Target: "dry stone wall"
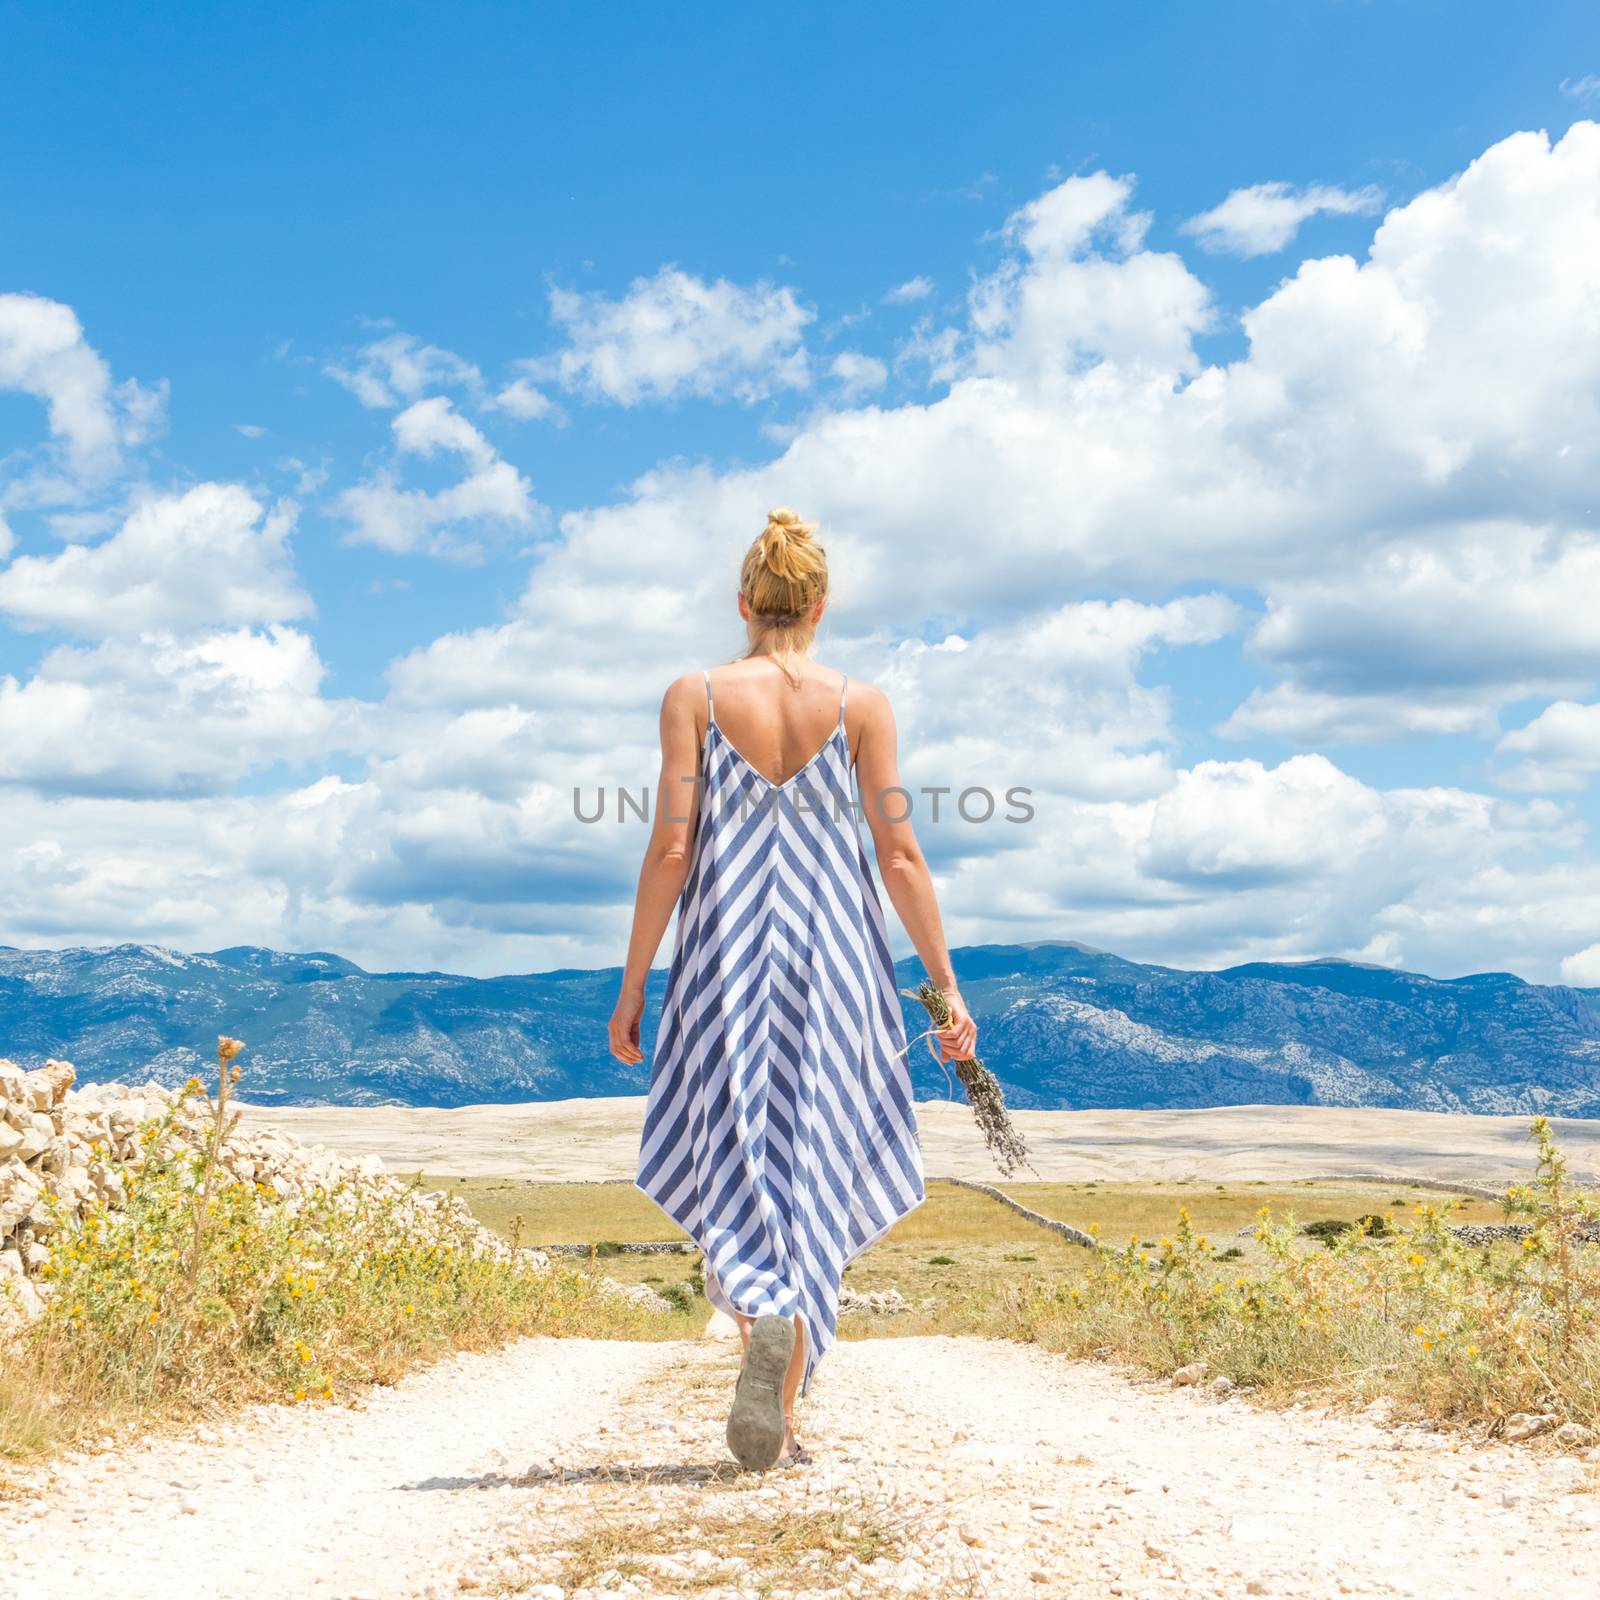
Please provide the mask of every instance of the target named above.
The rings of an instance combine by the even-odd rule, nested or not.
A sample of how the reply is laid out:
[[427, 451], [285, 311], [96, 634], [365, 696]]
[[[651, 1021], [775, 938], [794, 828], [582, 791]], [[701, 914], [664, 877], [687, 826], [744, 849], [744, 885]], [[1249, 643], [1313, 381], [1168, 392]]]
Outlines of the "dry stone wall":
[[[0, 1058], [0, 1326], [40, 1314], [52, 1287], [41, 1271], [49, 1263], [59, 1231], [71, 1228], [98, 1201], [119, 1209], [124, 1196], [124, 1173], [143, 1156], [147, 1129], [162, 1129], [151, 1138], [155, 1148], [202, 1150], [211, 1119], [206, 1101], [149, 1082], [143, 1085], [109, 1084], [76, 1089], [73, 1065], [56, 1059], [31, 1072]], [[258, 1183], [291, 1208], [318, 1189], [345, 1194], [352, 1208], [360, 1195], [391, 1203], [403, 1224], [432, 1240], [447, 1223], [453, 1237], [465, 1237], [468, 1248], [510, 1260], [512, 1248], [498, 1235], [479, 1225], [461, 1199], [419, 1189], [384, 1172], [377, 1156], [353, 1157], [302, 1144], [276, 1129], [235, 1129], [222, 1144], [221, 1167], [234, 1179]], [[524, 1264], [548, 1265], [543, 1252], [523, 1250]]]

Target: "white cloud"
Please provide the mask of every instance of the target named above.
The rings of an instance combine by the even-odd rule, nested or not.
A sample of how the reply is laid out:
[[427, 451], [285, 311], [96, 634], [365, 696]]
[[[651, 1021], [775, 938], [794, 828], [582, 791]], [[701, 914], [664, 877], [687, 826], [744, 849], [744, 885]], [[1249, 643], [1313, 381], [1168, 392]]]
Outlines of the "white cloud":
[[477, 553], [477, 544], [459, 537], [464, 530], [481, 533], [532, 527], [538, 510], [530, 484], [443, 395], [413, 403], [391, 420], [397, 453], [430, 459], [444, 453], [462, 458], [466, 471], [459, 481], [435, 492], [401, 486], [393, 469], [388, 467], [338, 496], [337, 506], [353, 525], [347, 539], [401, 554], [415, 551], [469, 558]]
[[436, 397], [412, 404], [393, 418], [391, 425], [397, 446], [401, 451], [429, 459], [442, 452], [459, 454], [475, 469], [482, 469], [494, 461], [496, 453], [482, 433], [467, 420], [454, 411], [452, 403], [445, 397]]
[[1559, 700], [1546, 707], [1527, 726], [1505, 733], [1496, 747], [1500, 753], [1524, 758], [1499, 774], [1498, 782], [1515, 789], [1567, 791], [1584, 789], [1600, 775], [1600, 704], [1580, 704], [1570, 700]]
[[891, 304], [910, 304], [929, 298], [935, 291], [936, 285], [932, 278], [922, 275], [918, 275], [890, 289], [883, 297], [884, 301]]
[[1376, 689], [1359, 693], [1335, 693], [1304, 687], [1295, 681], [1254, 689], [1217, 729], [1221, 737], [1243, 738], [1264, 734], [1307, 746], [1391, 741], [1419, 735], [1491, 735], [1497, 730], [1494, 715], [1474, 693], [1448, 689], [1424, 692], [1412, 685], [1389, 693]]
[[1234, 190], [1219, 205], [1182, 223], [1181, 231], [1190, 235], [1208, 252], [1250, 257], [1279, 251], [1289, 244], [1303, 222], [1316, 215], [1372, 215], [1382, 206], [1383, 192], [1374, 185], [1352, 191], [1335, 185], [1314, 184], [1299, 188], [1284, 182], [1268, 182]]
[[259, 439], [266, 436], [269, 430], [263, 426], [255, 424], [236, 424], [235, 429], [241, 436], [253, 440]]
[[1142, 866], [1153, 875], [1179, 884], [1244, 887], [1321, 877], [1364, 854], [1387, 828], [1382, 797], [1319, 755], [1295, 756], [1272, 770], [1255, 761], [1229, 762], [1206, 761], [1179, 775], [1173, 787], [1156, 802], [1141, 853]]
[[552, 415], [556, 409], [553, 402], [526, 377], [519, 377], [507, 384], [493, 397], [492, 406], [505, 412], [520, 421], [540, 420]]
[[318, 697], [323, 670], [309, 637], [297, 630], [276, 625], [266, 630], [242, 628], [184, 639], [167, 633], [106, 641], [90, 649], [63, 647], [50, 651], [27, 682], [0, 676], [0, 780], [56, 794], [180, 795], [225, 792], [250, 771], [277, 761], [324, 760], [340, 744], [339, 727], [349, 712]]
[[1159, 373], [1168, 381], [1197, 369], [1191, 340], [1212, 325], [1214, 314], [1209, 293], [1176, 256], [1142, 249], [1150, 215], [1129, 210], [1134, 180], [1099, 174], [1070, 178], [1008, 217], [1003, 233], [1019, 251], [972, 290], [971, 317], [975, 336], [974, 372], [1049, 383], [1107, 363], [1137, 378]]
[[1560, 967], [1560, 976], [1563, 983], [1577, 987], [1591, 987], [1600, 988], [1600, 943], [1596, 943], [1562, 959]]
[[104, 359], [88, 344], [76, 314], [66, 305], [32, 294], [0, 293], [0, 388], [30, 395], [45, 404], [50, 432], [60, 443], [70, 472], [80, 478], [103, 480], [120, 465], [124, 448], [144, 442], [161, 426], [166, 392], [164, 385], [149, 390], [130, 380], [116, 384]]
[[1600, 670], [1600, 543], [1588, 535], [1496, 524], [1464, 527], [1452, 544], [1394, 543], [1337, 572], [1283, 581], [1271, 586], [1267, 613], [1251, 640], [1256, 654], [1289, 673], [1289, 682], [1254, 692], [1223, 727], [1226, 734], [1274, 733], [1306, 742], [1401, 737], [1420, 732], [1495, 734], [1494, 706], [1588, 680]]
[[1600, 97], [1600, 74], [1586, 74], [1576, 78], [1564, 78], [1559, 85], [1560, 92], [1572, 98], [1585, 101]]
[[783, 389], [805, 388], [810, 380], [802, 333], [815, 314], [799, 303], [793, 290], [762, 281], [745, 288], [721, 278], [711, 283], [668, 265], [651, 278], [636, 278], [621, 299], [554, 288], [550, 294], [551, 315], [567, 336], [568, 345], [543, 365], [563, 386], [588, 398], [627, 406], [688, 396], [755, 402]]
[[[847, 661], [889, 691], [906, 746], [903, 770], [908, 783], [980, 784], [997, 794], [1016, 783], [1044, 795], [1095, 800], [1144, 798], [1161, 792], [1173, 781], [1169, 749], [1175, 742], [1168, 692], [1139, 682], [1142, 660], [1153, 647], [1211, 643], [1234, 629], [1237, 610], [1222, 596], [1204, 594], [1154, 606], [1125, 600], [1077, 602], [966, 638], [954, 636], [933, 645], [910, 639], [894, 648], [884, 666], [882, 640], [866, 639], [849, 643]], [[949, 726], [949, 707], [963, 706], [959, 726]]]
[[482, 389], [482, 375], [477, 367], [449, 350], [420, 341], [416, 336], [397, 331], [383, 336], [358, 350], [347, 364], [327, 363], [322, 371], [351, 392], [366, 408], [392, 409], [436, 389], [462, 388], [475, 393]]
[[268, 510], [240, 486], [208, 483], [179, 494], [154, 496], [136, 507], [113, 535], [95, 544], [75, 544], [51, 556], [20, 556], [0, 572], [0, 611], [22, 628], [57, 627], [89, 638], [106, 638], [152, 630], [176, 630], [289, 620], [309, 614], [312, 605], [293, 573], [287, 542], [296, 508], [286, 501]]
[[855, 351], [845, 351], [836, 356], [829, 368], [830, 375], [838, 382], [841, 400], [846, 403], [882, 388], [887, 381], [889, 371], [882, 361]]

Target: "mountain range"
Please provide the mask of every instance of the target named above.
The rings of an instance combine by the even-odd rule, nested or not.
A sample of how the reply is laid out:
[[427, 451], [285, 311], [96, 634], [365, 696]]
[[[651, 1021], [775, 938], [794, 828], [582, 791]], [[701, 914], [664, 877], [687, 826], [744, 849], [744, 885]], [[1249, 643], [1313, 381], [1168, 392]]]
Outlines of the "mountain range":
[[[1442, 979], [1334, 959], [1253, 963], [1212, 972], [1142, 964], [1074, 943], [971, 946], [952, 953], [965, 997], [981, 1027], [980, 1051], [1015, 1106], [1043, 1108], [1183, 1108], [1245, 1103], [1364, 1105], [1475, 1112], [1600, 1116], [1600, 990], [1530, 984], [1506, 972]], [[435, 972], [371, 973], [336, 955], [239, 947], [192, 955], [146, 944], [58, 950], [0, 949], [0, 1053], [30, 1067], [53, 1055], [74, 1060], [83, 1081], [153, 1078], [170, 1085], [207, 1070], [218, 1032], [246, 1039], [244, 1097], [261, 1104], [397, 1104], [433, 1106], [643, 1093], [647, 1070], [623, 1068], [607, 1053], [605, 1027], [619, 984], [617, 968], [478, 978]], [[950, 1093], [946, 1073], [919, 1044], [908, 1057], [919, 1098]], [[658, 1014], [664, 973], [654, 973], [647, 994], [647, 1022]], [[927, 1027], [921, 1008], [907, 1001], [907, 1037]], [[917, 963], [897, 967], [900, 985], [915, 986]]]

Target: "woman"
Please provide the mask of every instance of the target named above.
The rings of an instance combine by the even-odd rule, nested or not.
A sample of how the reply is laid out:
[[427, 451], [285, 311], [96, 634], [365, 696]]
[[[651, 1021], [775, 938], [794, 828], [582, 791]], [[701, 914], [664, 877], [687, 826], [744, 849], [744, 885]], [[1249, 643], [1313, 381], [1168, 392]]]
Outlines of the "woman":
[[739, 1322], [745, 1354], [726, 1434], [736, 1459], [757, 1471], [802, 1454], [793, 1432], [793, 1404], [834, 1337], [843, 1268], [924, 1199], [923, 1180], [901, 1018], [882, 914], [858, 833], [850, 786], [854, 768], [883, 884], [924, 965], [951, 1002], [951, 1024], [937, 1034], [943, 1060], [972, 1056], [977, 1032], [955, 984], [929, 871], [912, 832], [908, 795], [898, 785], [895, 725], [886, 696], [808, 658], [827, 600], [827, 560], [808, 523], [780, 508], [744, 557], [737, 605], [749, 639], [744, 658], [671, 684], [661, 707], [662, 762], [653, 829], [640, 876], [626, 966], [609, 1033], [613, 1055], [637, 1064], [645, 981], [676, 901], [680, 912], [645, 1116], [637, 1182], [703, 1249], [707, 1298]]

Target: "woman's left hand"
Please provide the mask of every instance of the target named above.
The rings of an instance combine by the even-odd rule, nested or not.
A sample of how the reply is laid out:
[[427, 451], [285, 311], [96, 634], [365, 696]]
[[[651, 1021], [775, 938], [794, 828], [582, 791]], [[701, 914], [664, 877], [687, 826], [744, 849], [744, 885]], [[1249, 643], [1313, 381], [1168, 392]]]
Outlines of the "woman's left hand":
[[619, 994], [609, 1025], [609, 1047], [613, 1056], [625, 1064], [634, 1065], [641, 1064], [644, 1058], [640, 1043], [640, 1026], [644, 1005], [644, 994], [642, 988], [635, 990], [625, 987]]
[[969, 1060], [975, 1058], [977, 1027], [958, 991], [952, 987], [943, 991], [951, 1013], [951, 1021], [945, 1028], [937, 1030], [935, 1035], [940, 1045], [940, 1058], [942, 1062]]

